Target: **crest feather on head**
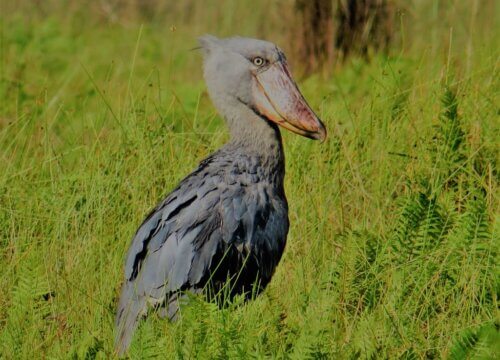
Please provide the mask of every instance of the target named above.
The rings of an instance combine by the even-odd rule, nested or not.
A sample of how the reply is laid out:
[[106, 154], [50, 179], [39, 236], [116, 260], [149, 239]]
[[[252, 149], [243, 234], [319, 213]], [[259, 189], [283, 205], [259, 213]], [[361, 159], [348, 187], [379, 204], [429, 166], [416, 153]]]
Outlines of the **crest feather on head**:
[[220, 45], [220, 39], [212, 35], [208, 34], [207, 34], [198, 38], [198, 42], [200, 46], [200, 48], [203, 52], [205, 56], [206, 55], [209, 54], [212, 49], [217, 46]]

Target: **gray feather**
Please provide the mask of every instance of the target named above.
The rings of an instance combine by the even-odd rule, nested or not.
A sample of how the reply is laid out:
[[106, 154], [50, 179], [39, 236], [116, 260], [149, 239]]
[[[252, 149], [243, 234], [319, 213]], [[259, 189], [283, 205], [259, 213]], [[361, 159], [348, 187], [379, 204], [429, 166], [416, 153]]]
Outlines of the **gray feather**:
[[134, 288], [134, 283], [130, 282], [126, 282], [123, 287], [118, 309], [115, 325], [116, 325], [117, 331], [115, 339], [115, 350], [118, 356], [123, 356], [129, 347], [134, 333], [138, 325], [140, 318], [145, 314], [146, 308], [146, 297], [137, 294]]

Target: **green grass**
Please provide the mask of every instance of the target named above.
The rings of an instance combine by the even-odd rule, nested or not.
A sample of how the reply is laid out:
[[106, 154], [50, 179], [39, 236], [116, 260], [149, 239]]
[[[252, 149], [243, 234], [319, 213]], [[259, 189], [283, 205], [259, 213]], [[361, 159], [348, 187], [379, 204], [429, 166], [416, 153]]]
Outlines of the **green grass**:
[[[456, 3], [449, 10], [433, 7], [431, 0], [410, 9], [416, 20], [408, 22], [389, 56], [376, 56], [370, 63], [354, 58], [325, 78], [313, 77], [299, 81], [301, 89], [329, 128], [329, 139], [323, 145], [288, 133], [284, 134], [287, 162], [286, 188], [290, 206], [291, 227], [285, 254], [268, 289], [259, 298], [242, 306], [236, 303], [223, 310], [196, 299], [183, 309], [183, 320], [173, 324], [153, 316], [142, 323], [131, 349], [131, 358], [392, 358], [413, 359], [424, 358], [485, 359], [499, 357], [498, 271], [499, 89], [497, 28], [491, 26], [488, 6], [470, 13], [466, 4]], [[0, 92], [0, 263], [0, 359], [64, 358], [101, 359], [112, 357], [114, 312], [122, 278], [124, 256], [132, 236], [145, 214], [206, 156], [228, 140], [223, 124], [210, 103], [201, 76], [201, 56], [194, 50], [196, 35], [209, 31], [221, 34], [239, 33], [270, 38], [287, 47], [287, 39], [280, 31], [275, 3], [270, 9], [271, 24], [265, 23], [249, 2], [214, 7], [214, 1], [185, 21], [178, 12], [164, 20], [109, 22], [93, 16], [92, 8], [55, 9], [42, 17], [43, 11], [20, 0], [18, 8], [0, 15], [2, 30], [2, 62]], [[253, 16], [231, 16], [236, 8]]]

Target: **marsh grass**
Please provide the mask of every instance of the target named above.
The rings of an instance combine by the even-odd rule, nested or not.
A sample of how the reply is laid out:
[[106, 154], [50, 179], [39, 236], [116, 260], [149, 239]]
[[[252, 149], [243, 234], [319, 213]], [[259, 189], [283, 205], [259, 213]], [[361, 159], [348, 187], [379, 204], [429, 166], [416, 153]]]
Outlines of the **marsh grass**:
[[[140, 326], [131, 348], [131, 358], [417, 358], [492, 358], [499, 355], [498, 309], [498, 94], [499, 90], [497, 32], [488, 34], [475, 19], [469, 37], [459, 28], [453, 32], [438, 23], [439, 9], [429, 18], [425, 5], [418, 5], [419, 19], [429, 21], [429, 43], [407, 41], [389, 57], [375, 57], [370, 64], [354, 58], [328, 78], [312, 77], [299, 83], [306, 97], [328, 126], [330, 137], [323, 145], [284, 133], [287, 162], [286, 190], [289, 198], [291, 227], [286, 252], [268, 289], [255, 300], [242, 306], [240, 298], [223, 310], [194, 296], [182, 310], [182, 320], [172, 324], [153, 315]], [[0, 358], [111, 358], [114, 312], [121, 284], [123, 260], [130, 239], [146, 213], [208, 154], [228, 139], [222, 123], [210, 103], [201, 80], [200, 56], [191, 50], [196, 35], [205, 31], [202, 22], [191, 28], [177, 21], [175, 32], [169, 23], [124, 24], [81, 21], [86, 11], [41, 17], [26, 10], [2, 14], [2, 64], [0, 124], [0, 261]], [[251, 17], [242, 24], [249, 35], [273, 34], [271, 25], [259, 29], [260, 20]], [[458, 5], [453, 16], [446, 13], [447, 23], [470, 18]], [[222, 33], [239, 32], [235, 17], [220, 25]], [[218, 29], [208, 19], [205, 28]]]

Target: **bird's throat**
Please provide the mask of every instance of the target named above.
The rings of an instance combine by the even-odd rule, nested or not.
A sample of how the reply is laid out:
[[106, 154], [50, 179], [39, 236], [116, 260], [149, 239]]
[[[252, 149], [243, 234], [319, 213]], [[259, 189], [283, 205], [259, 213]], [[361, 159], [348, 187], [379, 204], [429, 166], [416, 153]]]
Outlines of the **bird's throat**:
[[285, 161], [281, 134], [278, 125], [261, 116], [244, 104], [240, 103], [240, 109], [236, 112], [237, 116], [233, 117], [227, 116], [233, 114], [225, 114], [231, 136], [230, 142], [227, 145], [235, 151], [250, 156], [259, 158], [264, 171], [275, 181], [282, 182], [284, 177], [285, 169]]

